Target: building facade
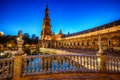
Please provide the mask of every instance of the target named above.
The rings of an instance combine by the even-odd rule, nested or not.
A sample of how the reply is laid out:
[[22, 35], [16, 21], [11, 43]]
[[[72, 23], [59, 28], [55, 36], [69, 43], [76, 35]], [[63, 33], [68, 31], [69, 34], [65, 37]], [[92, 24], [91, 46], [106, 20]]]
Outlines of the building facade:
[[98, 38], [100, 33], [102, 44], [103, 50], [107, 50], [111, 51], [120, 52], [120, 20], [115, 21], [104, 25], [100, 26], [87, 30], [80, 32], [75, 33], [66, 35], [62, 33], [61, 29], [59, 33], [59, 34], [54, 35], [53, 33], [52, 35], [52, 32], [50, 22], [48, 6], [46, 6], [45, 13], [45, 17], [43, 21], [42, 29], [41, 33], [41, 37], [38, 43], [39, 47], [50, 48], [61, 48], [78, 49], [86, 49], [97, 50], [98, 48]]

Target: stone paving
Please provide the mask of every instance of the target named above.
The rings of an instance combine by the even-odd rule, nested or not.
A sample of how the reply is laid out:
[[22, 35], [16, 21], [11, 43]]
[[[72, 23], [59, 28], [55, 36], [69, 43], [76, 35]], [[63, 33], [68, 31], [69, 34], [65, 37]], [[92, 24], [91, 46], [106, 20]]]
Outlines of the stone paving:
[[[61, 48], [58, 50], [63, 50], [67, 51], [78, 54], [89, 55], [96, 55], [97, 51], [98, 50], [94, 50], [82, 49], [65, 49]], [[106, 53], [108, 55], [115, 56], [119, 56], [120, 58], [120, 53], [112, 52], [104, 51], [104, 53]]]

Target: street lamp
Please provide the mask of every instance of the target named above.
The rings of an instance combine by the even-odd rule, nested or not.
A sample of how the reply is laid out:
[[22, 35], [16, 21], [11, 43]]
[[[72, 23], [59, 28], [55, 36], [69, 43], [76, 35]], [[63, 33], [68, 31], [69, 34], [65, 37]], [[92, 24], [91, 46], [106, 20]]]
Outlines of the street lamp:
[[0, 60], [2, 58], [3, 54], [1, 51], [0, 56]]
[[1, 51], [0, 56], [3, 56], [3, 53]]

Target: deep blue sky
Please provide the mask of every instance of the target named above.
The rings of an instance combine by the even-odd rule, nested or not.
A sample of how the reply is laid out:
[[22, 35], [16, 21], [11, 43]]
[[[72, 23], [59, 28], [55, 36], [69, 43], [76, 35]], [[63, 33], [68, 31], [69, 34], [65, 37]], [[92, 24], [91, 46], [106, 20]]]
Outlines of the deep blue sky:
[[45, 10], [44, 12], [47, 3], [48, 3], [50, 15], [51, 23], [52, 27], [52, 31], [56, 34], [58, 33], [61, 28], [63, 32], [63, 33], [67, 34], [68, 32], [72, 33], [82, 31], [88, 29], [114, 21], [120, 19], [120, 0], [0, 0], [0, 31], [2, 31], [6, 34], [5, 35], [11, 34], [9, 35], [16, 35], [20, 29], [21, 31], [22, 29], [23, 33], [35, 34], [38, 36], [39, 36], [42, 28], [42, 26]]

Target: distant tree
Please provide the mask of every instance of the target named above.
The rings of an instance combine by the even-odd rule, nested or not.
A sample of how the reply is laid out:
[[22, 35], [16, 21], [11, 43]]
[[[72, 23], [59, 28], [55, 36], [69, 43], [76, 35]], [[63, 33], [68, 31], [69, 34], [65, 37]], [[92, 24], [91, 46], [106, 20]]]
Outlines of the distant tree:
[[28, 33], [24, 33], [23, 36], [24, 44], [29, 43], [30, 43], [30, 35]]
[[31, 38], [31, 39], [35, 40], [36, 39], [36, 35], [34, 33]]
[[23, 36], [23, 38], [30, 39], [30, 35], [28, 33], [24, 33]]

